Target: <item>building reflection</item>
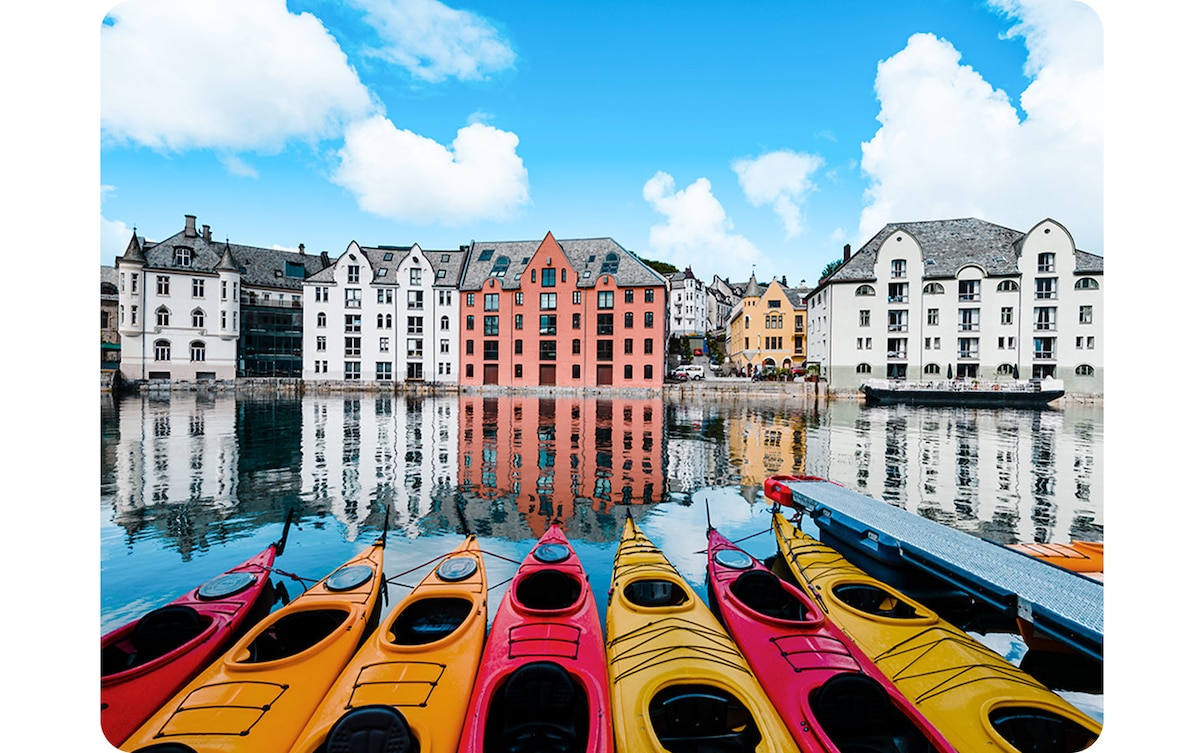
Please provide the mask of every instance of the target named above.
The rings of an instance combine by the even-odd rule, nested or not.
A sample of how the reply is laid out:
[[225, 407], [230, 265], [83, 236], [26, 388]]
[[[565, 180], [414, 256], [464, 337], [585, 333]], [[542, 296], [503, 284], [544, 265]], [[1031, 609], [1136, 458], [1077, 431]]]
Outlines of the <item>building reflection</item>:
[[542, 535], [551, 521], [559, 521], [570, 535], [587, 540], [610, 541], [613, 535], [614, 506], [661, 502], [665, 495], [664, 412], [662, 400], [646, 398], [606, 398], [584, 395], [558, 396], [464, 394], [458, 399], [462, 441], [459, 469], [459, 490], [466, 508], [476, 512], [467, 522], [493, 534], [517, 538]]

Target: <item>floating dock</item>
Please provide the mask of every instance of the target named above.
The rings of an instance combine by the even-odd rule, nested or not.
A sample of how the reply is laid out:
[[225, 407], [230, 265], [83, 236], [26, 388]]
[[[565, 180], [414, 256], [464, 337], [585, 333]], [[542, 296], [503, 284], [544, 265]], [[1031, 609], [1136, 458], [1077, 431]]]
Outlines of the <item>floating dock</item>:
[[771, 477], [763, 485], [769, 499], [808, 512], [825, 538], [831, 537], [891, 567], [913, 567], [992, 605], [1011, 617], [1030, 623], [1037, 630], [1101, 662], [1103, 651], [1103, 583], [1053, 566], [1009, 548], [948, 527], [819, 478]]

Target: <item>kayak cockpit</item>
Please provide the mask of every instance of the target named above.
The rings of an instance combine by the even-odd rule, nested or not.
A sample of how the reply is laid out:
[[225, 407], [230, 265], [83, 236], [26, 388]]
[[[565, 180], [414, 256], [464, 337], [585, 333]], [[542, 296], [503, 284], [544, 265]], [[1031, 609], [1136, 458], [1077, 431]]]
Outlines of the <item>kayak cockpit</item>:
[[688, 595], [679, 584], [671, 580], [655, 579], [640, 579], [630, 583], [623, 589], [623, 597], [636, 606], [647, 608], [676, 607], [684, 605], [688, 602]]
[[649, 706], [648, 715], [653, 731], [661, 745], [671, 753], [752, 753], [763, 737], [751, 713], [737, 698], [727, 691], [714, 686], [702, 684], [682, 684], [668, 686], [655, 694]]
[[832, 587], [832, 594], [841, 602], [851, 608], [872, 616], [899, 620], [932, 618], [933, 614], [896, 593], [871, 582], [845, 582]]
[[1096, 735], [1075, 721], [1051, 711], [1039, 708], [1016, 706], [1004, 706], [990, 710], [988, 717], [992, 728], [1012, 746], [1018, 750], [1036, 753], [1073, 753], [1086, 749], [1096, 741]]
[[402, 646], [417, 646], [429, 644], [443, 639], [455, 632], [472, 613], [474, 606], [472, 601], [466, 598], [448, 597], [436, 597], [418, 600], [403, 609], [390, 626], [388, 634], [392, 643]]
[[542, 569], [523, 577], [514, 585], [514, 599], [525, 609], [537, 611], [556, 611], [568, 609], [576, 605], [581, 598], [584, 588], [581, 580], [568, 573], [553, 569]]
[[347, 620], [349, 613], [346, 609], [328, 609], [298, 610], [284, 615], [254, 635], [247, 644], [248, 656], [243, 661], [250, 663], [260, 663], [281, 660], [298, 655], [315, 646], [337, 631]]
[[211, 618], [186, 605], [169, 605], [151, 611], [138, 620], [129, 631], [124, 640], [118, 640], [101, 647], [101, 675], [105, 677], [140, 666], [173, 652], [201, 635], [212, 622]]
[[526, 664], [515, 671], [501, 684], [490, 703], [484, 738], [483, 753], [585, 753], [590, 737], [590, 709], [586, 692], [567, 670], [553, 662], [539, 661]]
[[742, 574], [731, 583], [730, 590], [735, 599], [749, 609], [768, 618], [800, 623], [808, 623], [820, 621], [822, 617], [812, 611], [805, 602], [786, 589], [779, 578], [766, 570], [752, 570]]
[[894, 704], [882, 686], [872, 678], [858, 673], [842, 673], [834, 676], [810, 693], [809, 702], [816, 723], [841, 751], [855, 751], [859, 753], [934, 753], [937, 749], [911, 719]]

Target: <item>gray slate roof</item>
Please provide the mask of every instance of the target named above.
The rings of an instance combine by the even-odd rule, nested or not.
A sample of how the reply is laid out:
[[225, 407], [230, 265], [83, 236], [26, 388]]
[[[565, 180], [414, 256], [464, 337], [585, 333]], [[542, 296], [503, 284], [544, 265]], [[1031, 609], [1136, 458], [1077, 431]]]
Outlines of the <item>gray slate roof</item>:
[[[557, 240], [571, 267], [578, 275], [577, 284], [581, 287], [593, 287], [600, 276], [608, 254], [615, 254], [618, 263], [613, 275], [619, 287], [667, 286], [668, 281], [610, 238]], [[530, 263], [538, 263], [534, 258], [543, 239], [536, 241], [473, 242], [468, 251], [460, 286], [462, 290], [480, 290], [502, 256], [509, 260], [505, 275], [499, 278], [503, 289], [518, 289]]]
[[[903, 230], [914, 236], [924, 254], [923, 279], [954, 278], [960, 268], [970, 261], [982, 266], [988, 277], [1018, 275], [1017, 250], [1026, 233], [973, 218], [887, 224], [832, 275], [823, 282], [869, 281], [874, 279], [874, 268], [881, 245], [897, 230]], [[1101, 256], [1076, 250], [1076, 273], [1103, 273], [1103, 261]]]

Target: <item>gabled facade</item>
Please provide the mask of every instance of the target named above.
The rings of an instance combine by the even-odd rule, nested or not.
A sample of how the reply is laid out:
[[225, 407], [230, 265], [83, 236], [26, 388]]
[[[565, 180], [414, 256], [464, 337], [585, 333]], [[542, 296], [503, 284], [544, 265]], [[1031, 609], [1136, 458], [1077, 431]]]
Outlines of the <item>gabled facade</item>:
[[302, 246], [298, 253], [213, 241], [209, 225], [197, 230], [195, 216], [185, 215], [185, 229], [160, 242], [148, 242], [134, 234], [124, 254], [116, 260], [118, 293], [118, 327], [121, 337], [121, 372], [124, 379], [138, 381], [156, 379], [177, 381], [232, 379], [237, 376], [267, 376], [298, 377], [301, 373], [301, 284], [305, 277], [321, 269], [322, 259], [305, 254]]
[[707, 330], [707, 300], [705, 286], [693, 273], [691, 267], [684, 269], [669, 276], [669, 335], [681, 337], [695, 337], [704, 335]]
[[712, 282], [705, 291], [707, 302], [707, 332], [715, 335], [721, 333], [726, 337], [728, 323], [733, 306], [733, 301], [738, 297], [733, 288], [727, 280], [714, 275]]
[[475, 242], [469, 247], [460, 286], [460, 384], [467, 385], [594, 387], [602, 386], [661, 387], [665, 370], [667, 280], [610, 238], [557, 241], [549, 232], [542, 241]]
[[332, 265], [305, 280], [305, 380], [351, 382], [454, 382], [458, 304], [455, 287], [465, 253], [461, 251], [424, 251], [417, 245], [364, 247], [353, 241]]
[[988, 382], [1049, 377], [1063, 380], [1068, 393], [1102, 394], [1103, 358], [1102, 257], [1076, 249], [1070, 233], [1058, 223], [1047, 218], [1025, 233], [971, 218], [887, 225], [818, 286], [808, 297], [809, 329], [812, 334], [810, 356], [834, 389], [855, 389], [867, 378], [934, 380], [955, 377]]
[[754, 277], [743, 287], [740, 302], [733, 308], [729, 320], [728, 357], [743, 374], [750, 374], [767, 368], [788, 369], [803, 366], [807, 356], [807, 333], [806, 288], [787, 288], [781, 281], [774, 279], [767, 284], [758, 283]]

